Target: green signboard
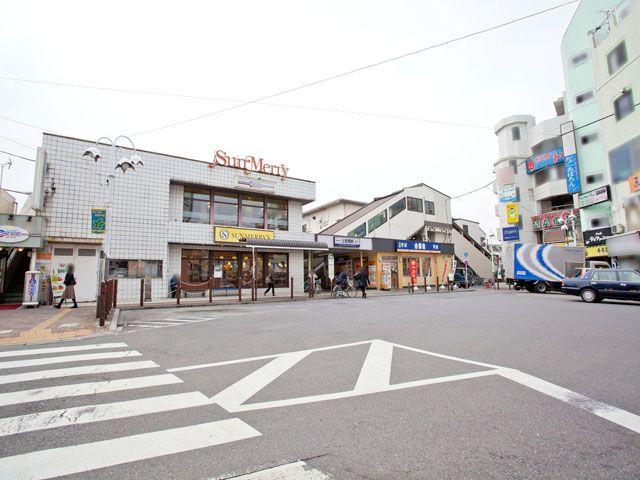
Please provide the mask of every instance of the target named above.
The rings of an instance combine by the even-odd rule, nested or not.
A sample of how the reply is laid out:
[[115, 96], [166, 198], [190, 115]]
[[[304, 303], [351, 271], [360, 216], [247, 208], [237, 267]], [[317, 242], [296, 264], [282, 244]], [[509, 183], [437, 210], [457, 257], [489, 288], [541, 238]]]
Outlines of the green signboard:
[[106, 209], [100, 208], [95, 208], [91, 210], [91, 229], [92, 233], [99, 233], [97, 234], [105, 233], [106, 229], [106, 213], [107, 213]]

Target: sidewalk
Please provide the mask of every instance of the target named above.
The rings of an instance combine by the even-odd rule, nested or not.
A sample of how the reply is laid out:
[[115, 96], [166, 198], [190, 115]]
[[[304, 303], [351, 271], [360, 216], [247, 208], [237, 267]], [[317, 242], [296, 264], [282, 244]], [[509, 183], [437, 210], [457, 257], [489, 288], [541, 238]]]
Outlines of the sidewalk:
[[20, 308], [16, 310], [0, 311], [0, 346], [18, 345], [67, 339], [109, 332], [109, 320], [104, 327], [99, 327], [95, 314], [96, 310], [95, 306], [82, 306], [76, 309], [66, 308], [58, 310], [50, 306], [41, 306], [37, 308]]

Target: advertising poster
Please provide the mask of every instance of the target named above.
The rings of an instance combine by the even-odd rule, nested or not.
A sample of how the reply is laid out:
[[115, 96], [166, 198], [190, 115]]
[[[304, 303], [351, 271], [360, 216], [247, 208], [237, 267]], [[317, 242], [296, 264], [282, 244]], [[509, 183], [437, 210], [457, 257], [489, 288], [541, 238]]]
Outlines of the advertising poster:
[[391, 287], [391, 264], [388, 262], [381, 262], [381, 283], [380, 288], [388, 291]]
[[500, 203], [504, 203], [517, 202], [518, 198], [517, 197], [517, 188], [515, 184], [505, 185], [499, 188], [499, 199]]
[[375, 264], [371, 264], [368, 266], [369, 274], [370, 284], [373, 288], [377, 286], [377, 267]]
[[107, 211], [103, 208], [91, 208], [91, 232], [100, 234], [105, 233], [106, 229], [106, 215]]
[[511, 224], [518, 223], [519, 221], [519, 212], [517, 203], [509, 203], [507, 204], [506, 205], [506, 212], [507, 222]]
[[409, 263], [409, 271], [411, 279], [412, 285], [416, 284], [417, 274], [417, 260], [415, 259], [411, 259]]
[[37, 306], [39, 302], [39, 295], [41, 283], [41, 273], [37, 271], [26, 271], [25, 274], [25, 279], [23, 295], [23, 306]]
[[67, 272], [67, 263], [58, 263], [51, 266], [51, 285], [52, 291], [54, 298], [61, 297], [64, 290], [64, 279]]

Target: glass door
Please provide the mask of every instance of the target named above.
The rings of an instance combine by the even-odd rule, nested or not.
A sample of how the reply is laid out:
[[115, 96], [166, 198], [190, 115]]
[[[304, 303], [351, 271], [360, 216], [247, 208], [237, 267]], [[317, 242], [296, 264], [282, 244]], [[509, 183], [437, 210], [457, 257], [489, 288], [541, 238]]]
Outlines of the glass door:
[[230, 289], [237, 288], [239, 275], [239, 266], [237, 253], [233, 252], [220, 252], [217, 251], [213, 252], [213, 259], [212, 263], [214, 271], [213, 274], [215, 288], [223, 288]]

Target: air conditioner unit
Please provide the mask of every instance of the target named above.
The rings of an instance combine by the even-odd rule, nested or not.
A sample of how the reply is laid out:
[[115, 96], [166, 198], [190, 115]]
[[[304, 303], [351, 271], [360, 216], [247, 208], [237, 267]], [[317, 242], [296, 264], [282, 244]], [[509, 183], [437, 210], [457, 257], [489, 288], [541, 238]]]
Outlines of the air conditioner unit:
[[625, 229], [625, 227], [621, 224], [616, 224], [611, 227], [613, 235], [614, 234], [619, 234], [624, 233]]

